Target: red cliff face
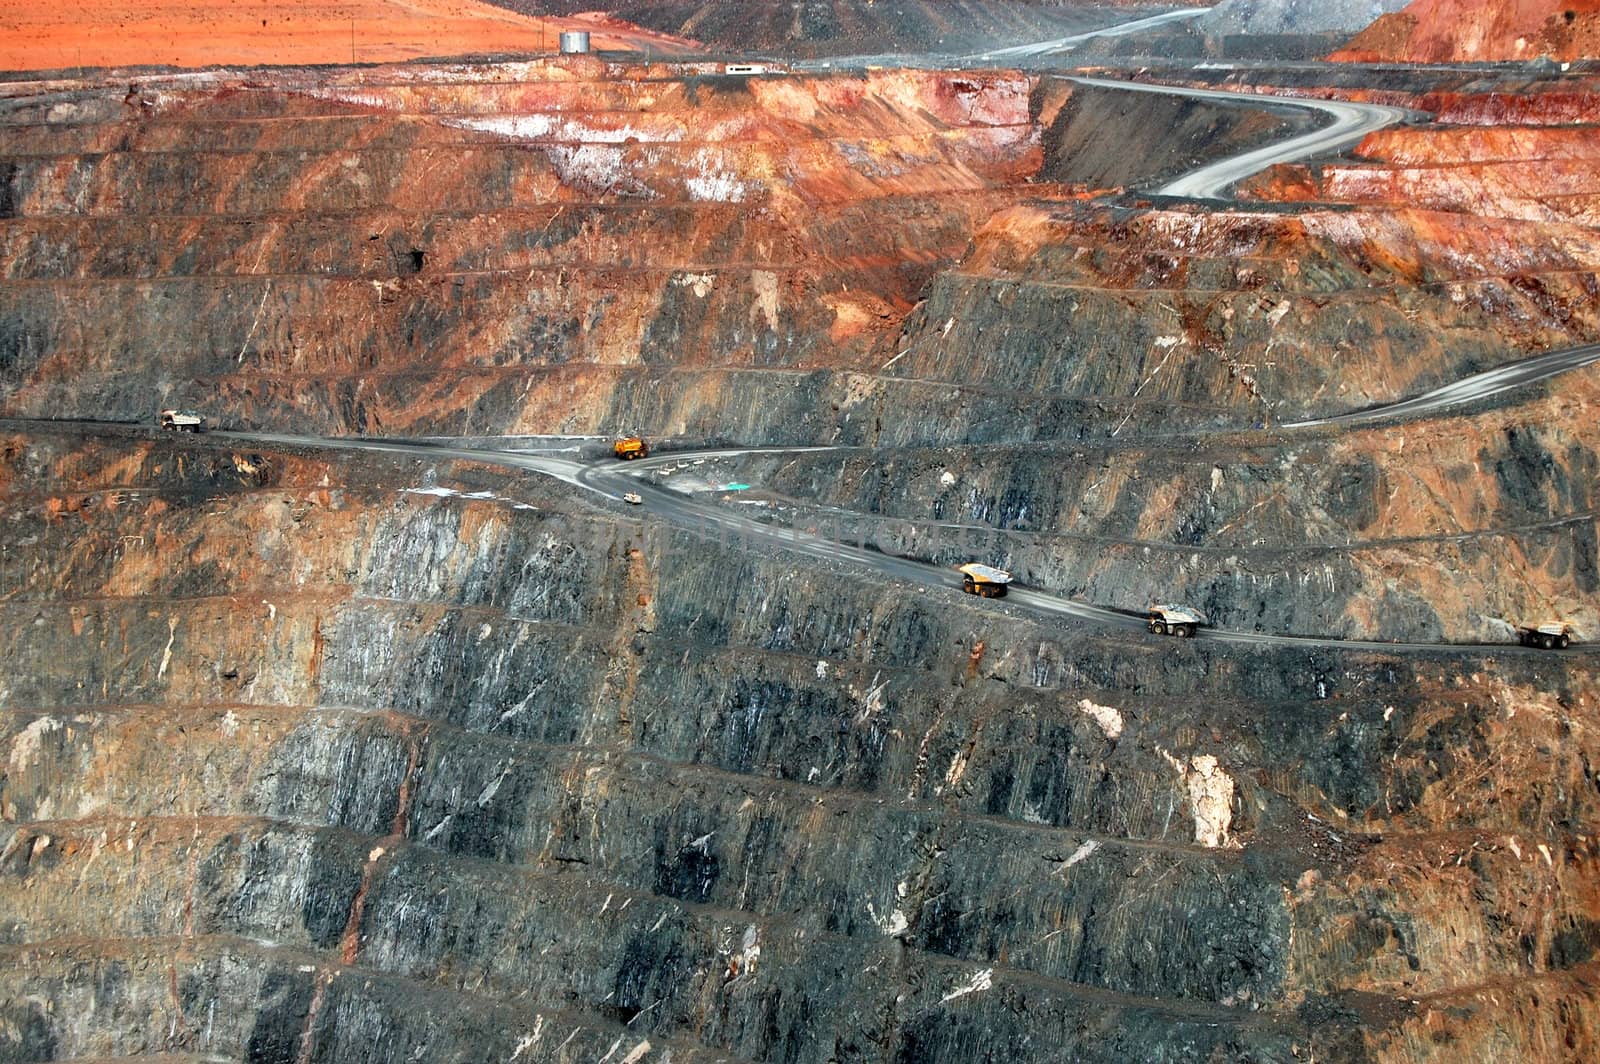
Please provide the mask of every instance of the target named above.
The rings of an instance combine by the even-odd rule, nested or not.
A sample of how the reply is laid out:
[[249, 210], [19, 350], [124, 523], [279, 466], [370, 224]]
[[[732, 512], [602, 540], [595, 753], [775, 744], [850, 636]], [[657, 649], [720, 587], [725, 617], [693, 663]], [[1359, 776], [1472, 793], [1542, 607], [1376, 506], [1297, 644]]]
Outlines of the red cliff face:
[[[0, 269], [38, 297], [61, 281], [119, 302], [172, 308], [191, 325], [221, 290], [247, 284], [252, 311], [225, 339], [207, 340], [177, 323], [131, 325], [143, 338], [128, 346], [111, 335], [37, 348], [54, 380], [128, 368], [175, 356], [213, 396], [325, 394], [324, 413], [341, 407], [367, 430], [462, 416], [462, 403], [500, 393], [494, 418], [512, 424], [608, 425], [619, 373], [669, 405], [645, 420], [687, 427], [709, 387], [696, 382], [671, 401], [640, 372], [749, 373], [786, 387], [794, 371], [877, 364], [929, 274], [959, 256], [973, 233], [1040, 165], [1039, 131], [1029, 116], [1030, 81], [1014, 74], [952, 75], [889, 71], [861, 78], [740, 80], [634, 68], [627, 77], [587, 60], [454, 68], [447, 82], [417, 69], [381, 68], [344, 76], [298, 75], [292, 92], [237, 84], [149, 95], [134, 115], [120, 99], [89, 104], [76, 121], [16, 125], [0, 137], [18, 155], [6, 183], [16, 216], [0, 237], [17, 256]], [[140, 261], [95, 265], [90, 247], [115, 245]], [[163, 356], [146, 325], [189, 338]], [[120, 231], [137, 214], [146, 232], [133, 242]], [[86, 253], [56, 254], [51, 232]], [[188, 170], [181, 182], [168, 179], [173, 162]], [[149, 284], [172, 296], [147, 302]]]
[[[1420, 98], [1415, 106], [1436, 116], [1430, 125], [1397, 127], [1371, 134], [1359, 147], [1360, 162], [1339, 162], [1311, 169], [1300, 167], [1281, 168], [1253, 182], [1253, 193], [1265, 199], [1399, 205], [1470, 214], [1475, 218], [1494, 217], [1541, 223], [1575, 223], [1589, 228], [1568, 235], [1592, 243], [1594, 226], [1600, 223], [1600, 182], [1594, 163], [1600, 156], [1592, 124], [1600, 109], [1600, 86], [1587, 82], [1562, 85], [1559, 91], [1545, 91], [1536, 86], [1491, 93], [1437, 93]], [[1566, 240], [1553, 229], [1541, 242]]]
[[1380, 17], [1374, 24], [1329, 58], [1341, 61], [1391, 61], [1436, 63], [1534, 59], [1542, 55], [1565, 61], [1600, 54], [1600, 4], [1595, 0], [1418, 0], [1402, 11]]

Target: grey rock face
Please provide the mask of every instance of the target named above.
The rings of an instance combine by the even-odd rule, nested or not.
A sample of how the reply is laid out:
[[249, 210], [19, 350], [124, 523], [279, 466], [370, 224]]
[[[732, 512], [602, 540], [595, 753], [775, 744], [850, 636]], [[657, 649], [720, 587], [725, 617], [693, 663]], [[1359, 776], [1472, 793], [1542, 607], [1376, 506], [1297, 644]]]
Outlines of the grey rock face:
[[[1317, 822], [1373, 816], [1414, 835], [1460, 830], [1461, 814], [1428, 798], [1473, 776], [1500, 717], [1492, 687], [1461, 680], [1442, 716], [1427, 694], [1457, 663], [1449, 650], [1404, 661], [1332, 648], [1235, 651], [1206, 640], [1175, 647], [1140, 635], [1042, 624], [945, 592], [911, 593], [662, 528], [647, 530], [584, 513], [346, 488], [325, 507], [284, 507], [284, 488], [238, 488], [227, 520], [262, 523], [255, 550], [269, 561], [295, 543], [299, 587], [278, 586], [277, 568], [213, 566], [209, 590], [165, 609], [55, 585], [55, 532], [35, 539], [5, 573], [25, 579], [0, 607], [0, 650], [9, 662], [0, 811], [14, 826], [2, 845], [0, 996], [11, 1002], [0, 1060], [164, 1052], [272, 1061], [595, 1059], [638, 1051], [675, 1059], [964, 1061], [997, 1044], [1023, 1059], [1281, 1060], [1297, 1045], [1355, 1061], [1361, 1036], [1333, 997], [1312, 1024], [1290, 1007], [1297, 983], [1331, 995], [1394, 964], [1437, 980], [1465, 920], [1486, 967], [1526, 947], [1495, 935], [1501, 891], [1516, 897], [1530, 872], [1482, 855], [1470, 906], [1440, 910], [1389, 889], [1318, 890], [1320, 875], [1355, 875], [1368, 846], [1391, 871], [1409, 852]], [[215, 500], [169, 489], [161, 548], [191, 555], [217, 520]], [[1533, 782], [1519, 817], [1578, 824], [1593, 815], [1591, 792]], [[1585, 963], [1577, 931], [1546, 951], [1552, 968]], [[1526, 688], [1542, 663], [1508, 660], [1493, 681]], [[338, 482], [370, 485], [397, 470], [358, 459]], [[1570, 661], [1560, 681], [1579, 700], [1591, 681]], [[110, 564], [80, 570], [86, 586], [117, 579]], [[331, 559], [311, 545], [346, 528]], [[98, 884], [87, 909], [74, 884]], [[1547, 777], [1575, 770], [1557, 756]]]
[[1395, 12], [1405, 7], [1412, 0], [1223, 0], [1196, 23], [1206, 32], [1220, 34], [1291, 34], [1359, 31], [1383, 14]]

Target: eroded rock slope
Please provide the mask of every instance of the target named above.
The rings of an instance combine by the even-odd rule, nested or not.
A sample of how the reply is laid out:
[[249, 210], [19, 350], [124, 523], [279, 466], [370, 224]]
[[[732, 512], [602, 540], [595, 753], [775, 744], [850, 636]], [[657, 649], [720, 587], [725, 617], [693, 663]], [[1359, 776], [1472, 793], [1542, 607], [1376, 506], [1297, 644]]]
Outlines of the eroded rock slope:
[[[1399, 425], [1295, 433], [1284, 422], [1364, 408], [1546, 350], [1595, 340], [1596, 238], [1586, 219], [1332, 194], [1313, 169], [1281, 175], [1239, 210], [1110, 198], [1060, 180], [1089, 123], [1139, 118], [1017, 73], [725, 78], [714, 67], [619, 70], [582, 62], [262, 74], [16, 100], [0, 130], [0, 379], [8, 416], [146, 420], [161, 404], [201, 405], [231, 425], [328, 434], [586, 432], [861, 448], [690, 465], [663, 478], [803, 526], [849, 516], [890, 550], [952, 562], [945, 525], [1038, 588], [1138, 610], [1146, 597], [1192, 597], [1236, 629], [1440, 640], [1434, 649], [1157, 640], [1125, 628], [1062, 622], [750, 543], [722, 542], [555, 482], [489, 464], [12, 421], [0, 439], [0, 726], [3, 730], [0, 1059], [967, 1061], [1584, 1059], [1596, 1053], [1595, 657], [1446, 643], [1507, 637], [1506, 622], [1561, 611], [1589, 626], [1595, 591], [1593, 372]], [[1218, 121], [1240, 143], [1267, 121]], [[1414, 143], [1475, 143], [1443, 128]]]
[[764, 557], [709, 550], [692, 536], [565, 503], [547, 488], [486, 469], [125, 439], [112, 448], [34, 432], [7, 440], [7, 772], [0, 810], [15, 825], [5, 848], [8, 1029], [14, 1059], [185, 1051], [261, 1060], [467, 1058], [498, 1046], [537, 1059], [573, 1059], [601, 1047], [755, 1059], [967, 1059], [979, 1043], [1113, 1061], [1134, 1055], [1279, 1059], [1295, 1045], [1351, 1060], [1429, 1029], [1436, 1016], [1488, 1009], [1466, 987], [1519, 971], [1522, 992], [1585, 1014], [1594, 899], [1591, 849], [1573, 833], [1594, 817], [1587, 732], [1572, 730], [1600, 695], [1582, 664], [1508, 651], [1470, 678], [1456, 653], [1393, 660], [1366, 652], [1167, 647], [1138, 635], [1048, 628], [942, 592], [929, 599]]

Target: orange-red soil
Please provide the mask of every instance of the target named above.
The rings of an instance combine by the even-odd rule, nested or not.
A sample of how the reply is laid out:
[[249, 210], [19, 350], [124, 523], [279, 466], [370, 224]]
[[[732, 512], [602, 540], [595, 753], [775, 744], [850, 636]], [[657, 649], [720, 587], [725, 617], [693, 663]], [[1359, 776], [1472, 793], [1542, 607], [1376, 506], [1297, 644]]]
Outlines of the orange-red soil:
[[0, 70], [29, 70], [146, 65], [193, 67], [216, 65], [368, 63], [476, 53], [554, 52], [562, 30], [588, 29], [593, 48], [684, 52], [692, 49], [689, 42], [598, 18], [531, 18], [471, 0], [163, 0], [121, 0], [114, 4], [62, 0], [54, 3], [19, 3], [0, 6]]
[[1600, 225], [1600, 180], [1596, 177], [1600, 148], [1594, 124], [1600, 117], [1600, 84], [1568, 80], [1557, 91], [1467, 94], [1439, 93], [1419, 98], [1416, 106], [1435, 115], [1434, 126], [1396, 127], [1367, 136], [1355, 153], [1364, 161], [1276, 168], [1249, 183], [1251, 193], [1264, 199], [1400, 205], [1468, 214], [1477, 219], [1496, 217], [1551, 224], [1572, 223], [1592, 228]]
[[1383, 16], [1330, 58], [1343, 61], [1466, 62], [1533, 59], [1542, 56], [1564, 61], [1600, 55], [1600, 0], [1416, 0], [1400, 12]]

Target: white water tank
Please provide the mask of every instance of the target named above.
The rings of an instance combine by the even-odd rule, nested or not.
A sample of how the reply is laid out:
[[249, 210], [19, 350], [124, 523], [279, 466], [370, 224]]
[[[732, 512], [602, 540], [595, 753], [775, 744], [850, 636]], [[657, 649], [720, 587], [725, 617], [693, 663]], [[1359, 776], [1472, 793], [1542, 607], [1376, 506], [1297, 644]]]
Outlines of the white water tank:
[[561, 54], [584, 54], [590, 52], [590, 33], [586, 31], [564, 31], [560, 33], [559, 45]]

